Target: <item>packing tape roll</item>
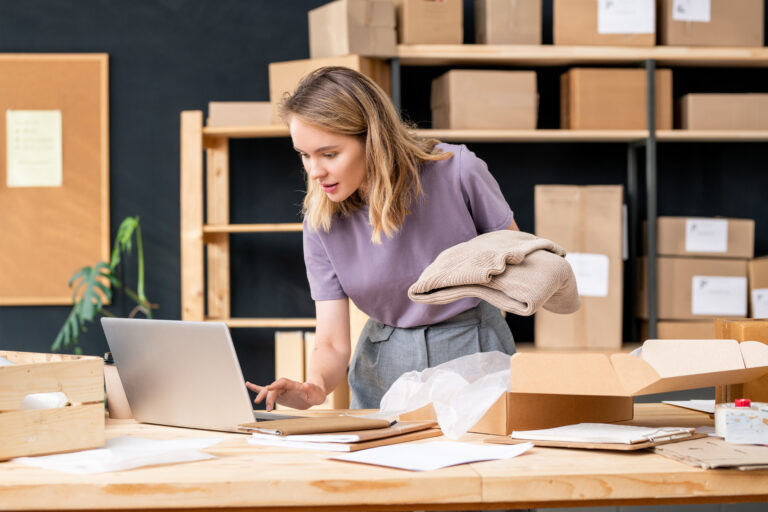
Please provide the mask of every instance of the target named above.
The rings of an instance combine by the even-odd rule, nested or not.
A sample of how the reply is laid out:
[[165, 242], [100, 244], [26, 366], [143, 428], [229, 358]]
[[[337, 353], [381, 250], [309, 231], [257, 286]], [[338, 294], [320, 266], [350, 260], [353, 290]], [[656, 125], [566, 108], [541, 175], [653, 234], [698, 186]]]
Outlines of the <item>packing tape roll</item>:
[[729, 416], [731, 417], [745, 415], [749, 412], [764, 411], [768, 411], [768, 403], [760, 402], [753, 402], [747, 407], [740, 406], [736, 407], [735, 403], [730, 403], [725, 403], [717, 404], [715, 408], [715, 431], [717, 436], [725, 438], [727, 431], [727, 420]]

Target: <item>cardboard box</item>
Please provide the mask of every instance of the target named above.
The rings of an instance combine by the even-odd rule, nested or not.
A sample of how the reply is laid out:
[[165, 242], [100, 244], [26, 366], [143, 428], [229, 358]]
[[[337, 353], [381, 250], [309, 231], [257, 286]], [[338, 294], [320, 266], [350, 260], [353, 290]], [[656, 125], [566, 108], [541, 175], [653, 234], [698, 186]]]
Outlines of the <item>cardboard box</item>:
[[[646, 70], [638, 69], [573, 68], [561, 76], [561, 128], [568, 129], [647, 129]], [[656, 129], [671, 129], [673, 125], [672, 92], [672, 71], [667, 69], [656, 71], [655, 93], [656, 97]]]
[[272, 124], [272, 108], [270, 102], [249, 102], [230, 101], [226, 102], [209, 102], [208, 110], [207, 127], [252, 126], [266, 126]]
[[397, 8], [398, 28], [398, 43], [403, 44], [463, 44], [463, 0], [394, 0]]
[[391, 86], [389, 65], [387, 61], [362, 57], [358, 55], [347, 55], [349, 56], [315, 59], [309, 59], [270, 63], [268, 67], [269, 75], [270, 102], [272, 106], [272, 124], [278, 125], [283, 123], [278, 114], [278, 107], [284, 96], [294, 92], [301, 79], [311, 72], [319, 68], [329, 66], [344, 66], [358, 71], [372, 79], [377, 84], [389, 95]]
[[475, 42], [479, 44], [489, 44], [540, 45], [542, 41], [542, 0], [475, 0]]
[[[734, 339], [738, 341], [754, 341], [768, 344], [768, 320], [747, 319], [739, 320], [717, 319], [715, 325], [717, 339]], [[768, 402], [768, 376], [763, 376], [739, 383], [720, 386], [716, 388], [716, 403], [731, 402], [738, 398], [749, 398], [754, 401]]]
[[[696, 321], [692, 320], [686, 321], [674, 321], [667, 320], [657, 322], [657, 330], [656, 339], [681, 339], [686, 340], [699, 339], [715, 339], [715, 322], [711, 320], [701, 321]], [[644, 321], [641, 326], [641, 340], [648, 339], [648, 322]]]
[[[738, 342], [734, 340], [649, 340], [643, 344], [642, 358], [626, 353], [603, 354], [599, 353], [516, 353], [511, 358], [511, 387], [470, 430], [476, 432], [508, 436], [513, 430], [541, 429], [582, 422], [613, 422], [633, 419], [633, 397], [642, 395], [752, 381], [768, 373], [768, 345], [757, 342]], [[431, 405], [400, 417], [405, 420], [434, 418], [434, 412]]]
[[674, 13], [675, 0], [658, 0], [659, 23], [658, 27], [660, 44], [675, 46], [729, 46], [762, 47], [764, 43], [764, 0], [708, 0], [699, 4], [710, 4], [709, 12], [696, 9], [687, 13], [680, 11]]
[[768, 94], [747, 93], [743, 94], [699, 94], [686, 94], [679, 101], [679, 125], [681, 129], [698, 130], [768, 130]]
[[[712, 319], [719, 317], [742, 318], [747, 316], [747, 260], [668, 257], [657, 257], [657, 314], [659, 319], [681, 320]], [[642, 258], [638, 287], [639, 293], [638, 304], [640, 318], [648, 318], [646, 277], [647, 258]]]
[[[0, 355], [16, 365], [0, 367], [0, 461], [16, 457], [58, 453], [102, 447], [105, 441], [104, 378], [103, 359], [99, 357], [0, 351]], [[21, 403], [29, 393], [63, 392], [71, 404], [62, 408], [39, 410], [20, 410]]]
[[583, 45], [640, 46], [651, 47], [655, 45], [655, 9], [654, 0], [641, 0], [633, 4], [638, 10], [627, 11], [619, 2], [599, 2], [595, 0], [553, 0], [553, 36], [555, 45]]
[[657, 217], [657, 254], [667, 256], [707, 257], [749, 259], [754, 256], [754, 235], [755, 223], [753, 219], [713, 218], [683, 217]]
[[750, 296], [750, 316], [753, 318], [768, 318], [768, 256], [751, 260], [748, 264], [748, 272]]
[[365, 56], [390, 58], [396, 56], [395, 6], [391, 0], [337, 0], [308, 11], [310, 50], [310, 58], [332, 57], [353, 54]]
[[532, 71], [461, 70], [451, 70], [432, 81], [431, 96], [432, 128], [465, 129], [536, 129], [538, 100], [537, 93], [536, 73]]
[[551, 348], [620, 348], [622, 340], [623, 261], [622, 256], [622, 208], [624, 195], [622, 186], [581, 186], [537, 185], [535, 189], [535, 235], [557, 242], [569, 253], [568, 258], [577, 277], [582, 304], [580, 311], [570, 315], [560, 315], [542, 309], [534, 315], [534, 338], [536, 347]]

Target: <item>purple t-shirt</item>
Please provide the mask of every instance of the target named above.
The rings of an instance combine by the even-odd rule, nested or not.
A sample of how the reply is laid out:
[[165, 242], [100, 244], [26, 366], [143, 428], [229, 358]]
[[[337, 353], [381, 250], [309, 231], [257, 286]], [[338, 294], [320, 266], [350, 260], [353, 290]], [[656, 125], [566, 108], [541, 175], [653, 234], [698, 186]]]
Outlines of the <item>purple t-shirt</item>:
[[513, 220], [513, 214], [485, 163], [463, 145], [441, 144], [437, 147], [454, 155], [450, 159], [423, 163], [421, 170], [421, 179], [424, 195], [405, 218], [402, 226], [390, 239], [382, 232], [380, 245], [371, 241], [372, 230], [367, 205], [347, 216], [334, 218], [329, 232], [310, 229], [305, 220], [303, 238], [304, 256], [312, 298], [317, 301], [348, 297], [367, 315], [380, 322], [398, 327], [410, 327], [438, 323], [477, 305], [478, 299], [468, 298], [444, 305], [431, 305], [415, 303], [408, 298], [407, 290], [418, 279], [422, 272], [443, 250], [471, 239], [482, 233], [506, 229]]

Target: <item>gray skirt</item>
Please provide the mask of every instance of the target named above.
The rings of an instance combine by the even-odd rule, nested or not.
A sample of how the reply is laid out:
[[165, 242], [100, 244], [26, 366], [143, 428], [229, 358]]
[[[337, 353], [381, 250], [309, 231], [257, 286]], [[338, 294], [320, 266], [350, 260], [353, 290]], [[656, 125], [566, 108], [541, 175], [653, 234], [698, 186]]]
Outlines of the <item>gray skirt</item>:
[[498, 309], [482, 300], [479, 305], [461, 313], [441, 323], [410, 328], [398, 328], [369, 319], [360, 336], [349, 371], [349, 382], [351, 394], [350, 409], [377, 409], [384, 394], [400, 375], [413, 370], [420, 371], [462, 356], [478, 352], [499, 351], [512, 355], [515, 351], [514, 339], [508, 325]]

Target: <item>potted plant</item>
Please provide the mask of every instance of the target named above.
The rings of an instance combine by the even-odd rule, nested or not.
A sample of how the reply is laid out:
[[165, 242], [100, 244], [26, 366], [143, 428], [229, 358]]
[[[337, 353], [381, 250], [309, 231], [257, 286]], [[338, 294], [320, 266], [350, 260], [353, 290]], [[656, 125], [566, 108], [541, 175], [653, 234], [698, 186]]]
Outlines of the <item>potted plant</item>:
[[[72, 294], [73, 306], [51, 347], [51, 351], [58, 352], [71, 347], [74, 354], [82, 354], [82, 350], [78, 343], [79, 335], [87, 330], [87, 326], [100, 315], [115, 316], [104, 307], [111, 303], [117, 292], [121, 292], [136, 303], [127, 317], [134, 317], [141, 312], [148, 318], [152, 318], [152, 312], [157, 306], [149, 302], [145, 294], [144, 279], [144, 262], [141, 232], [138, 216], [129, 217], [122, 221], [118, 229], [109, 262], [101, 261], [92, 266], [83, 267], [73, 274], [69, 281], [69, 285], [73, 290]], [[111, 360], [111, 356], [108, 352], [105, 356], [105, 381], [107, 389], [107, 405], [111, 417], [132, 417], [115, 367]], [[132, 251], [134, 235], [136, 243], [136, 253], [138, 266], [136, 290], [130, 289], [118, 275], [118, 268], [126, 255]]]

